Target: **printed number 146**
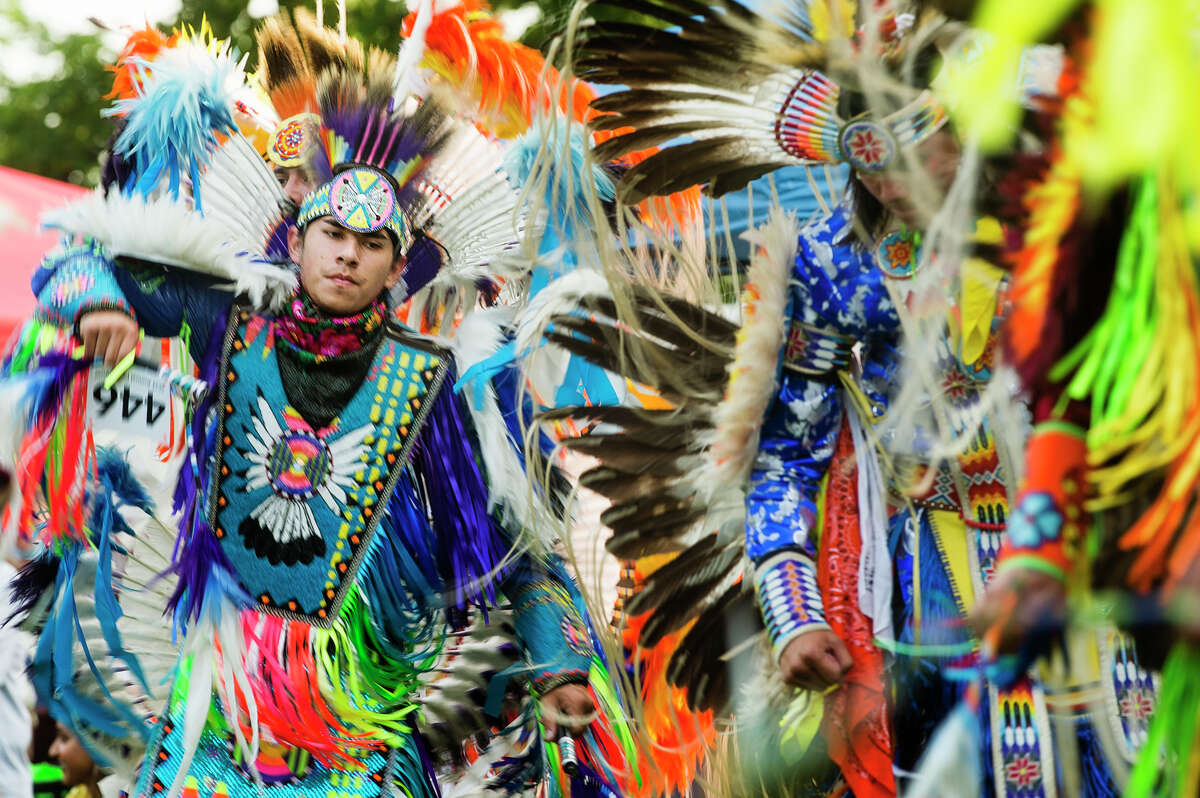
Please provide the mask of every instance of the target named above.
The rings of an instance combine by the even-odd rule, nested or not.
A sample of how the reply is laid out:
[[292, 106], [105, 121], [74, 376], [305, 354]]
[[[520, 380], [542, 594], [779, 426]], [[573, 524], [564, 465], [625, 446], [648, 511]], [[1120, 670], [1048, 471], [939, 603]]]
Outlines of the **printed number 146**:
[[146, 426], [153, 426], [166, 408], [165, 403], [157, 402], [151, 389], [147, 389], [134, 394], [127, 385], [119, 390], [115, 387], [106, 389], [100, 384], [93, 390], [92, 397], [99, 406], [98, 417], [103, 418], [109, 414], [117, 404], [119, 399], [122, 419], [127, 421], [133, 418], [145, 406]]

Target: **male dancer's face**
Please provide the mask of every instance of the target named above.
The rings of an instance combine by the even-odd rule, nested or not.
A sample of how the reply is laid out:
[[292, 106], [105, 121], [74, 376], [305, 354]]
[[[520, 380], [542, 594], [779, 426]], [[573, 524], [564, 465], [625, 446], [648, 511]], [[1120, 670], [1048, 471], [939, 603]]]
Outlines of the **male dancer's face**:
[[961, 152], [957, 140], [949, 130], [941, 129], [914, 149], [915, 164], [927, 177], [928, 182], [920, 185], [934, 192], [935, 196], [917, 198], [914, 194], [914, 176], [902, 161], [898, 168], [875, 172], [860, 171], [857, 176], [863, 186], [894, 216], [910, 228], [921, 229], [930, 221], [930, 210], [938, 207], [953, 181], [958, 169]]
[[293, 227], [289, 232], [289, 250], [293, 261], [299, 265], [301, 283], [311, 299], [326, 313], [333, 316], [347, 316], [359, 313], [371, 304], [385, 289], [390, 288], [399, 280], [404, 264], [404, 257], [398, 252], [390, 235], [384, 230], [368, 233], [358, 233], [341, 226], [329, 215], [312, 220], [302, 232]]
[[286, 167], [277, 165], [273, 168], [275, 176], [286, 196], [294, 202], [297, 208], [302, 204], [304, 199], [315, 187], [305, 172], [301, 167]]

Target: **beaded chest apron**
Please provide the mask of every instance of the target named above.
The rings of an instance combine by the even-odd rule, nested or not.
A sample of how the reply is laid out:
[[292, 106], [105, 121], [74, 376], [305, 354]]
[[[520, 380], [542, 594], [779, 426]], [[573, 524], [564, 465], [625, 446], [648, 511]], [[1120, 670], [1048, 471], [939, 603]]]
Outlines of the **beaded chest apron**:
[[269, 323], [243, 309], [231, 313], [221, 384], [216, 466], [210, 497], [210, 523], [241, 584], [264, 611], [324, 627], [331, 625], [355, 576], [414, 443], [444, 379], [449, 361], [447, 353], [399, 328], [389, 327], [362, 386], [328, 427], [314, 430], [288, 403], [275, 358]]

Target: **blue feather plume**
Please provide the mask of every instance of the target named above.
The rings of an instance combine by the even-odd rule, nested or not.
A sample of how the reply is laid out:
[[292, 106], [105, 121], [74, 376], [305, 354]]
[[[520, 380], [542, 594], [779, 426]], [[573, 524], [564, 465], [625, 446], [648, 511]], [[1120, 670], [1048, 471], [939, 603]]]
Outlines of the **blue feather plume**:
[[140, 96], [117, 101], [105, 114], [125, 117], [126, 123], [115, 144], [114, 152], [128, 160], [132, 166], [133, 178], [125, 186], [125, 191], [147, 197], [165, 181], [171, 196], [178, 200], [185, 179], [192, 185], [194, 205], [198, 211], [203, 211], [202, 198], [198, 194], [200, 172], [208, 165], [221, 137], [235, 132], [233, 92], [243, 81], [241, 64], [227, 47], [213, 54], [201, 45], [185, 45], [163, 52], [152, 64], [140, 58], [134, 61], [144, 80]]

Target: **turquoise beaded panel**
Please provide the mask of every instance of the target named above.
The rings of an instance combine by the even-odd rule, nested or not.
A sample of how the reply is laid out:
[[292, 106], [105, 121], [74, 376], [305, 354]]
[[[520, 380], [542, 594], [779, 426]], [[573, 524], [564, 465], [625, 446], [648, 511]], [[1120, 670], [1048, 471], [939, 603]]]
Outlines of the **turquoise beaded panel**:
[[223, 372], [216, 462], [209, 521], [246, 592], [266, 611], [323, 626], [331, 626], [356, 573], [449, 364], [446, 355], [415, 336], [390, 328], [362, 387], [328, 428], [314, 429], [288, 404], [273, 349], [269, 323], [241, 310], [232, 317]]

